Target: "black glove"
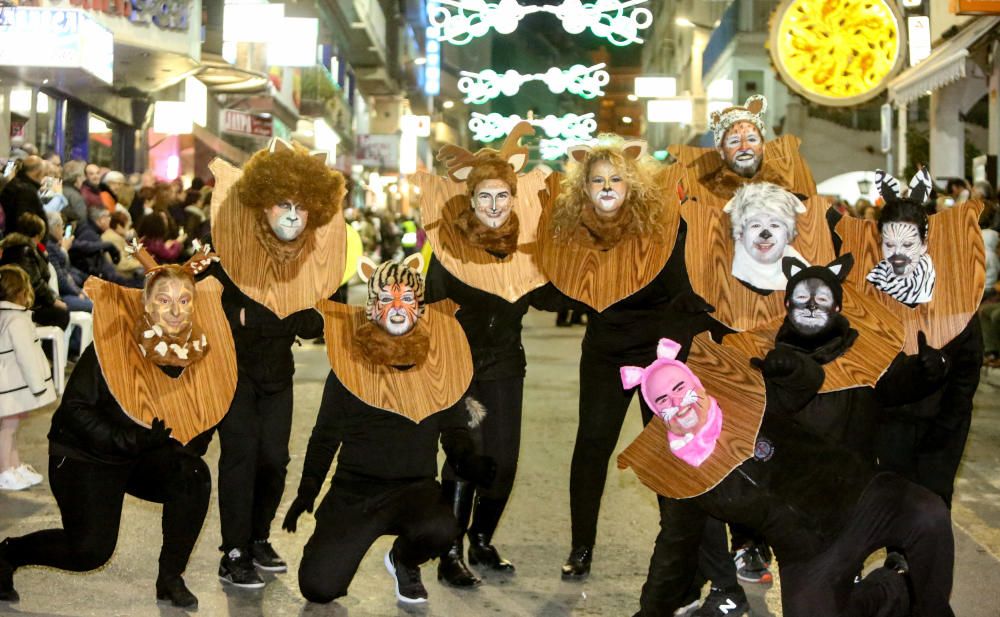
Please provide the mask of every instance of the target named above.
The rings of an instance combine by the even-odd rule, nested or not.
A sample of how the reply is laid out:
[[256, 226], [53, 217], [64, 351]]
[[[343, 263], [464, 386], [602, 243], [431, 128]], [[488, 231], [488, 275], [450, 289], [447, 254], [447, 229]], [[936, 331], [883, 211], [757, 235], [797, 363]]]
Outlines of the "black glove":
[[761, 372], [763, 377], [770, 379], [785, 377], [791, 375], [807, 358], [800, 354], [778, 346], [767, 353], [764, 359], [755, 357], [750, 360], [750, 364]]
[[309, 477], [303, 477], [300, 483], [297, 495], [290, 506], [282, 524], [282, 529], [294, 533], [297, 529], [297, 521], [303, 512], [313, 513], [315, 499], [319, 492], [319, 485], [315, 480]]
[[933, 453], [941, 451], [949, 443], [954, 432], [953, 429], [932, 421], [921, 439], [918, 449], [921, 454]]
[[497, 473], [497, 465], [493, 457], [478, 455], [465, 456], [461, 461], [453, 461], [452, 464], [457, 475], [466, 480], [473, 482], [480, 487], [484, 488], [488, 488], [492, 485]]
[[114, 245], [109, 242], [105, 242], [102, 246], [102, 250], [108, 254], [108, 255], [115, 264], [119, 263], [120, 259], [120, 253], [118, 249]]
[[152, 450], [170, 443], [172, 429], [166, 426], [164, 420], [158, 418], [154, 418], [148, 430], [142, 430], [136, 440], [137, 446], [140, 451]]
[[921, 330], [918, 334], [918, 357], [921, 373], [928, 382], [935, 383], [939, 382], [945, 378], [950, 368], [950, 364], [946, 355], [940, 350], [930, 346], [927, 343], [925, 333]]

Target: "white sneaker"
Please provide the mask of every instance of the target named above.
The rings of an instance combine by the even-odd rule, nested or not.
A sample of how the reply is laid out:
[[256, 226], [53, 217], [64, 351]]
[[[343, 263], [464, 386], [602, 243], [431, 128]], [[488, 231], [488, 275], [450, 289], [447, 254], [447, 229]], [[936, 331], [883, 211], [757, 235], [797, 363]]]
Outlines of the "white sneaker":
[[35, 471], [33, 467], [27, 464], [22, 464], [18, 467], [14, 469], [15, 472], [28, 482], [30, 486], [35, 486], [43, 482], [43, 476]]
[[5, 490], [16, 491], [25, 489], [32, 485], [26, 480], [26, 479], [19, 475], [14, 468], [11, 468], [0, 472], [0, 490]]

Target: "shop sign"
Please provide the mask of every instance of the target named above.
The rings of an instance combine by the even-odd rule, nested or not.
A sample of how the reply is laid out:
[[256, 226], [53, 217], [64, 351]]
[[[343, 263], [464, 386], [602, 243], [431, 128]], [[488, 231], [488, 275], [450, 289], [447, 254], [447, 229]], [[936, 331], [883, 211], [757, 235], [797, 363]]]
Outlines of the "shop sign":
[[399, 163], [399, 156], [400, 136], [396, 134], [362, 134], [357, 136], [357, 145], [355, 157], [358, 164], [385, 169], [398, 169]]
[[259, 116], [240, 110], [222, 110], [220, 124], [222, 132], [239, 135], [258, 137], [271, 137], [273, 132], [273, 125], [272, 118]]
[[30, 7], [17, 7], [0, 11], [0, 66], [22, 66], [56, 68], [77, 68], [85, 70], [108, 84], [113, 82], [114, 37], [112, 33], [78, 10]]
[[952, 13], [963, 15], [987, 15], [989, 14], [1000, 15], [1000, 0], [951, 0], [950, 6]]
[[153, 25], [161, 29], [187, 31], [190, 25], [190, 0], [69, 0], [68, 4], [75, 8], [104, 13], [129, 19], [132, 23], [142, 25]]

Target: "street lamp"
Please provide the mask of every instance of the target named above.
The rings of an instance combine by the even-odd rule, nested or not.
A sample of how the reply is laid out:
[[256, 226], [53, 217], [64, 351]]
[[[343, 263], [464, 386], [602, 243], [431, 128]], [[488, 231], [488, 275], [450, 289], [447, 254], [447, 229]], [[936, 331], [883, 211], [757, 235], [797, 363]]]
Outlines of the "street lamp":
[[869, 195], [872, 188], [873, 183], [866, 175], [857, 181], [858, 188], [860, 193], [862, 197], [867, 197]]

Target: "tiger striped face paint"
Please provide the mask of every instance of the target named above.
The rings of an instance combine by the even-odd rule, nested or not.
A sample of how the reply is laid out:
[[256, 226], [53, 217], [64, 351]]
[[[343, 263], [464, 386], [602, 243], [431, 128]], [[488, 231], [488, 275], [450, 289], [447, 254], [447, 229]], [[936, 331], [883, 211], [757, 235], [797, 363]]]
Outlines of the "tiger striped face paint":
[[371, 319], [392, 335], [397, 336], [405, 334], [415, 326], [419, 315], [419, 302], [412, 287], [403, 283], [396, 282], [380, 287], [375, 300], [371, 305]]

